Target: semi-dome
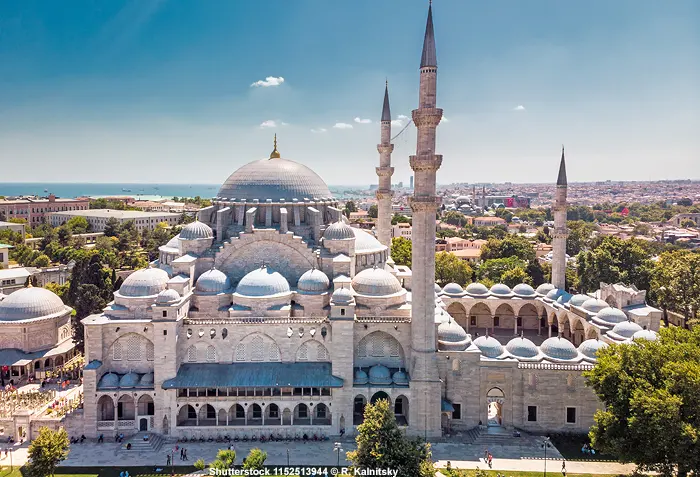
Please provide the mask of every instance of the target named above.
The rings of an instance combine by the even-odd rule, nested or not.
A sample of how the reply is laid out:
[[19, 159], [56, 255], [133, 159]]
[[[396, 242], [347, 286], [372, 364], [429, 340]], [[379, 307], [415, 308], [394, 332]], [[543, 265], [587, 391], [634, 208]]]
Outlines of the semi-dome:
[[372, 296], [376, 297], [396, 294], [402, 291], [401, 285], [397, 278], [386, 270], [377, 267], [363, 270], [354, 277], [352, 281], [352, 287], [359, 295]]
[[363, 370], [358, 368], [355, 372], [354, 377], [354, 384], [361, 385], [363, 385], [368, 384], [369, 380], [367, 373]]
[[575, 346], [569, 341], [562, 337], [558, 336], [549, 338], [542, 343], [540, 350], [548, 357], [560, 360], [575, 360], [578, 356], [578, 352]]
[[587, 311], [594, 314], [598, 313], [605, 308], [609, 307], [608, 303], [600, 299], [594, 298], [590, 298], [584, 302], [581, 307]]
[[167, 304], [174, 303], [180, 300], [181, 297], [177, 291], [173, 289], [166, 289], [161, 291], [156, 298], [156, 304]]
[[536, 288], [536, 293], [543, 296], [555, 288], [551, 283], [544, 283], [540, 285]]
[[476, 297], [487, 297], [489, 293], [488, 288], [484, 284], [476, 282], [472, 282], [466, 287], [465, 291], [468, 295]]
[[154, 383], [154, 372], [149, 372], [151, 373], [147, 373], [142, 376], [139, 382], [139, 387], [153, 387]]
[[180, 234], [177, 234], [172, 238], [164, 245], [160, 247], [159, 246], [159, 250], [172, 253], [175, 252], [179, 252], [180, 240]]
[[338, 221], [329, 225], [324, 231], [323, 238], [330, 241], [339, 240], [347, 240], [355, 238], [355, 234], [352, 227], [346, 223], [342, 221]]
[[463, 293], [464, 291], [462, 287], [459, 284], [455, 283], [448, 283], [443, 287], [442, 291], [444, 294], [451, 295], [459, 295]]
[[298, 290], [304, 292], [311, 293], [320, 292], [324, 292], [329, 288], [330, 284], [328, 276], [320, 270], [316, 269], [312, 269], [305, 272], [298, 281]]
[[136, 271], [127, 277], [122, 284], [119, 290], [119, 294], [128, 297], [144, 297], [157, 295], [160, 291], [164, 290], [169, 279], [168, 273], [163, 270], [156, 268], [149, 268]]
[[115, 388], [119, 387], [119, 382], [120, 380], [118, 375], [110, 372], [103, 375], [98, 384], [98, 388]]
[[119, 383], [119, 388], [130, 388], [137, 387], [141, 379], [140, 375], [134, 372], [129, 372], [120, 378]]
[[403, 370], [399, 370], [393, 373], [392, 379], [395, 385], [408, 385], [408, 376]]
[[369, 383], [375, 385], [386, 385], [392, 383], [392, 379], [390, 369], [383, 365], [375, 365], [370, 368], [369, 373]]
[[379, 252], [387, 248], [379, 242], [373, 235], [361, 229], [352, 227], [351, 228], [355, 236], [355, 252], [361, 254]]
[[65, 313], [67, 308], [59, 297], [52, 292], [44, 288], [34, 287], [22, 288], [7, 296], [0, 302], [0, 321], [12, 321], [25, 320], [50, 316]]
[[345, 305], [350, 304], [353, 300], [353, 294], [351, 290], [347, 288], [341, 287], [343, 288], [336, 289], [333, 293], [331, 298], [333, 303], [337, 305]]
[[584, 341], [579, 345], [578, 350], [581, 354], [590, 359], [597, 359], [597, 352], [601, 349], [609, 346], [607, 343], [599, 339], [589, 339]]
[[634, 333], [632, 337], [633, 341], [645, 340], [652, 341], [656, 341], [658, 338], [658, 334], [651, 330], [645, 328], [641, 330]]
[[512, 339], [508, 342], [506, 346], [506, 350], [512, 355], [519, 358], [533, 358], [537, 356], [539, 352], [535, 344], [530, 340], [521, 336]]
[[222, 293], [232, 288], [229, 277], [224, 273], [217, 269], [211, 269], [201, 274], [196, 283], [195, 288], [197, 292], [215, 294]]
[[279, 273], [268, 267], [263, 266], [246, 274], [240, 281], [236, 289], [236, 294], [249, 297], [261, 297], [289, 293], [290, 289], [289, 284], [285, 278]]
[[490, 289], [490, 293], [495, 296], [500, 297], [507, 297], [512, 295], [511, 289], [506, 284], [498, 283], [493, 285]]
[[572, 296], [569, 302], [570, 305], [580, 307], [590, 298], [588, 295], [582, 294], [577, 294], [573, 296]]
[[184, 226], [179, 235], [180, 240], [188, 240], [209, 239], [213, 238], [213, 232], [211, 228], [206, 224], [197, 220]]
[[492, 358], [496, 358], [502, 355], [504, 351], [504, 349], [500, 342], [494, 338], [490, 336], [480, 336], [473, 341], [473, 342], [479, 349], [482, 354], [487, 357]]
[[529, 285], [525, 283], [520, 283], [515, 286], [512, 290], [513, 294], [519, 297], [530, 298], [535, 296], [536, 294], [535, 290]]
[[596, 321], [601, 321], [607, 324], [612, 324], [612, 325], [623, 322], [628, 320], [627, 316], [622, 310], [608, 306], [602, 309], [597, 313], [596, 317]]
[[641, 326], [631, 321], [625, 321], [615, 325], [610, 333], [626, 339], [631, 339], [634, 335], [636, 333], [643, 330]]
[[333, 197], [325, 181], [309, 168], [299, 163], [278, 157], [272, 157], [251, 162], [241, 167], [228, 177], [217, 194], [217, 200], [244, 200], [252, 203], [256, 198], [263, 204], [268, 198], [273, 202], [279, 202], [283, 200], [290, 202], [294, 199], [301, 201], [305, 199], [327, 199]]

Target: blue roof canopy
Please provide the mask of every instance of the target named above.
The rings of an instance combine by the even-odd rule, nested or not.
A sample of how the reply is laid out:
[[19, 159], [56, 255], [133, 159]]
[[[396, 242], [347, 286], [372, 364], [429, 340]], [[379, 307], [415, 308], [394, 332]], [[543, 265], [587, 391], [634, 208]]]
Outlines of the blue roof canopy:
[[442, 398], [441, 403], [441, 411], [444, 412], [454, 412], [454, 408], [452, 404], [448, 399]]
[[239, 387], [343, 387], [343, 379], [332, 375], [331, 364], [326, 362], [288, 363], [273, 362], [265, 363], [253, 363], [247, 362], [230, 364], [216, 363], [189, 363], [181, 365], [175, 378], [167, 380], [162, 385], [163, 389], [202, 388]]

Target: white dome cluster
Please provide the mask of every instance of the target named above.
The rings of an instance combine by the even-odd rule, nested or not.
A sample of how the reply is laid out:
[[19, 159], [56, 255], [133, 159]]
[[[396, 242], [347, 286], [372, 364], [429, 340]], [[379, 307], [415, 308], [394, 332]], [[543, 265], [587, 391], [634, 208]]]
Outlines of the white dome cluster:
[[400, 293], [404, 290], [396, 277], [387, 271], [381, 268], [376, 267], [363, 270], [354, 277], [352, 281], [352, 287], [358, 295], [362, 295], [372, 297], [388, 296]]
[[154, 296], [158, 295], [161, 291], [165, 289], [169, 278], [167, 271], [156, 268], [148, 268], [135, 271], [124, 280], [119, 290], [119, 294], [125, 297], [138, 298]]
[[47, 289], [35, 287], [26, 287], [18, 290], [5, 297], [0, 303], [0, 321], [18, 321], [53, 317], [68, 313], [70, 310], [57, 295]]
[[186, 225], [181, 231], [179, 235], [179, 240], [190, 240], [213, 239], [213, 230], [206, 224], [197, 220]]
[[230, 291], [231, 285], [229, 277], [221, 271], [213, 268], [202, 273], [197, 280], [195, 288], [198, 293], [205, 294], [213, 294], [224, 293]]
[[246, 274], [239, 282], [236, 288], [235, 294], [246, 297], [265, 297], [286, 294], [290, 293], [290, 286], [286, 279], [278, 272], [268, 267], [263, 266]]

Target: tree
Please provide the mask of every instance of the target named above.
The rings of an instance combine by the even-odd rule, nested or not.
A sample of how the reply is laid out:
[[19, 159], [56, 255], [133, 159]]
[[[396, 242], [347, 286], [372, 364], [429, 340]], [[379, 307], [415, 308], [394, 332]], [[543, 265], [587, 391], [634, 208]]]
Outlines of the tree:
[[396, 237], [392, 239], [391, 252], [391, 256], [394, 262], [398, 265], [403, 265], [411, 267], [412, 259], [412, 242], [404, 237]]
[[368, 216], [371, 218], [377, 218], [378, 216], [378, 208], [377, 204], [372, 204], [368, 210]]
[[489, 238], [486, 244], [481, 247], [481, 259], [484, 260], [513, 257], [516, 257], [522, 260], [527, 261], [535, 259], [535, 250], [528, 240], [523, 237], [515, 235], [509, 235], [501, 239], [493, 238]]
[[69, 219], [65, 224], [73, 234], [83, 234], [88, 232], [91, 227], [89, 223], [85, 217], [80, 216], [76, 216]]
[[681, 222], [681, 227], [686, 228], [692, 228], [697, 227], [697, 226], [696, 222], [691, 219], [686, 219]]
[[697, 442], [700, 431], [700, 327], [690, 330], [675, 327], [661, 329], [659, 339], [655, 341], [642, 340], [632, 345], [614, 345], [598, 351], [597, 362], [593, 369], [584, 373], [588, 385], [592, 387], [605, 406], [594, 415], [595, 423], [590, 432], [592, 443], [598, 450], [617, 456], [622, 462], [634, 462], [644, 471], [656, 471], [671, 476], [676, 468], [679, 476], [686, 476], [690, 470], [700, 468], [700, 447]]
[[350, 200], [345, 203], [344, 210], [344, 216], [349, 217], [351, 212], [357, 212], [357, 207], [354, 201]]
[[518, 284], [522, 283], [526, 283], [531, 284], [532, 281], [525, 270], [525, 269], [518, 267], [504, 271], [500, 278], [500, 282], [512, 288]]
[[67, 432], [64, 428], [54, 431], [47, 427], [41, 427], [38, 435], [31, 443], [28, 450], [29, 458], [29, 462], [27, 465], [27, 474], [33, 477], [40, 477], [53, 476], [58, 463], [66, 459], [69, 452], [69, 440]]
[[224, 449], [218, 451], [216, 459], [210, 464], [210, 468], [221, 471], [232, 468], [234, 466], [236, 458], [236, 452], [232, 450]]
[[57, 238], [60, 245], [65, 247], [69, 245], [70, 240], [72, 237], [72, 233], [70, 228], [64, 224], [58, 228]]
[[391, 223], [392, 225], [396, 225], [398, 223], [407, 223], [411, 224], [412, 223], [411, 219], [403, 215], [399, 214], [394, 214], [392, 217]]
[[512, 257], [491, 259], [487, 260], [480, 265], [478, 271], [479, 280], [488, 280], [494, 283], [501, 283], [503, 279], [503, 275], [508, 271], [516, 268], [525, 269], [527, 263], [514, 256], [510, 256]]
[[442, 287], [449, 283], [456, 283], [463, 286], [471, 282], [472, 273], [472, 269], [467, 263], [451, 253], [445, 252], [439, 252], [435, 254], [435, 281]]
[[655, 265], [651, 285], [651, 293], [658, 303], [664, 310], [669, 309], [683, 314], [687, 323], [697, 317], [697, 313], [700, 308], [700, 254], [684, 250], [676, 250], [662, 253]]
[[33, 262], [33, 266], [41, 268], [42, 267], [47, 267], [51, 264], [51, 260], [48, 256], [44, 254], [40, 254]]
[[120, 225], [119, 221], [115, 217], [110, 217], [105, 224], [104, 232], [103, 232], [106, 237], [117, 237], [119, 233]]
[[398, 477], [433, 477], [435, 473], [431, 459], [430, 445], [419, 438], [408, 438], [398, 427], [393, 411], [387, 400], [380, 399], [376, 403], [366, 405], [364, 415], [364, 422], [358, 426], [357, 447], [355, 451], [347, 452], [347, 459], [352, 462], [353, 467], [359, 469], [376, 469], [383, 468], [396, 469]]
[[249, 470], [259, 470], [264, 468], [264, 464], [267, 458], [267, 453], [258, 448], [252, 448], [244, 461], [242, 467]]
[[650, 253], [646, 250], [641, 241], [635, 239], [625, 240], [615, 237], [604, 237], [595, 249], [579, 253], [577, 259], [578, 275], [582, 291], [596, 290], [601, 282], [634, 284], [638, 289], [645, 290], [649, 289], [653, 266]]
[[585, 249], [589, 247], [591, 235], [598, 227], [594, 224], [581, 221], [570, 221], [566, 224], [569, 230], [569, 236], [566, 245], [567, 246], [566, 253], [573, 257]]

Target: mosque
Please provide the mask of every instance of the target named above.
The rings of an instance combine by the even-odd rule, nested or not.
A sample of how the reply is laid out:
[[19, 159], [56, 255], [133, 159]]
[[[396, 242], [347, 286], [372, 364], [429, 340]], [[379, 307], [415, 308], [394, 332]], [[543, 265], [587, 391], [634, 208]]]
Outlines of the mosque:
[[[539, 432], [587, 432], [600, 401], [584, 384], [582, 372], [594, 366], [597, 350], [610, 344], [656, 338], [661, 312], [645, 304], [645, 292], [622, 284], [601, 284], [601, 289], [590, 295], [571, 295], [565, 288], [566, 208], [567, 181], [563, 151], [556, 188], [552, 284], [485, 287], [481, 284], [437, 286], [434, 282], [435, 215], [441, 200], [436, 194], [436, 175], [443, 157], [435, 153], [436, 129], [443, 115], [436, 102], [437, 60], [431, 6], [428, 15], [420, 66], [419, 105], [411, 114], [417, 129], [417, 151], [409, 160], [414, 173], [412, 269], [394, 264], [390, 257], [391, 181], [391, 116], [387, 86], [381, 116], [377, 196], [378, 212], [376, 236], [348, 225], [323, 179], [304, 165], [282, 157], [276, 143], [269, 157], [243, 165], [225, 180], [211, 206], [200, 210], [196, 220], [163, 247], [152, 267], [131, 273], [102, 313], [84, 318], [85, 350], [83, 431], [89, 437], [146, 431], [178, 437], [352, 434], [362, 421], [366, 403], [388, 398], [399, 423], [411, 434], [437, 439], [446, 432], [466, 431], [480, 425]], [[52, 319], [59, 331], [56, 347], [67, 310], [29, 288], [0, 302], [0, 344], [5, 330]]]

